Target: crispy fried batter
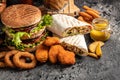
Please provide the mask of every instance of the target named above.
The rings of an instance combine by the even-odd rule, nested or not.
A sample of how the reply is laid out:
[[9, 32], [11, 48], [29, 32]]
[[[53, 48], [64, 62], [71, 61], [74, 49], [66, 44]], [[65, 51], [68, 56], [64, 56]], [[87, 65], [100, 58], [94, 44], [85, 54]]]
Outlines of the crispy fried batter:
[[99, 18], [100, 16], [100, 15], [91, 10], [86, 10], [86, 14], [87, 13], [95, 18]]
[[4, 59], [6, 64], [7, 64], [8, 67], [15, 68], [16, 67], [12, 61], [13, 61], [12, 57], [20, 51], [14, 50], [11, 51], [7, 52], [7, 53]]
[[53, 64], [57, 62], [57, 57], [60, 52], [60, 51], [64, 51], [64, 48], [60, 45], [55, 45], [51, 46], [51, 47], [49, 51], [49, 59], [52, 64], [53, 62]]
[[84, 17], [88, 19], [88, 20], [92, 20], [92, 16], [85, 12], [80, 12], [79, 14]]
[[[30, 69], [35, 67], [36, 65], [36, 61], [35, 57], [32, 53], [26, 52], [18, 52], [17, 54], [13, 56], [13, 61], [16, 66], [21, 69]], [[20, 60], [21, 57], [28, 58], [30, 58], [31, 62], [27, 63], [28, 62], [24, 62]]]
[[44, 63], [48, 60], [48, 47], [45, 46], [41, 44], [37, 49], [35, 55], [36, 58], [39, 62]]
[[47, 37], [45, 41], [44, 40], [44, 45], [49, 46], [56, 45], [54, 44], [59, 44], [60, 43], [60, 39], [57, 37]]
[[0, 66], [1, 68], [6, 67], [7, 67], [7, 65], [4, 61], [4, 58], [6, 54], [6, 52], [0, 52]]
[[96, 14], [100, 14], [100, 12], [87, 6], [85, 5], [82, 7], [87, 10], [90, 10], [96, 13]]
[[73, 52], [67, 51], [61, 51], [58, 55], [58, 59], [61, 64], [67, 65], [71, 65], [75, 64], [75, 60], [76, 62], [75, 58], [75, 54]]

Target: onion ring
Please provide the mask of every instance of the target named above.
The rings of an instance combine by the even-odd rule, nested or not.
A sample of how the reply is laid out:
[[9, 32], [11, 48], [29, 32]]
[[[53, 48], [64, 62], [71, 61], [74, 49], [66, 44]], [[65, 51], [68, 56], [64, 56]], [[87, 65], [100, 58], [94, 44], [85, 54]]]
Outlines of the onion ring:
[[7, 67], [7, 65], [4, 61], [4, 58], [6, 54], [6, 52], [0, 52], [0, 58], [1, 62], [0, 60], [0, 66], [1, 68], [6, 67]]
[[[18, 52], [17, 54], [13, 56], [13, 61], [16, 66], [21, 69], [30, 69], [35, 67], [37, 62], [35, 56], [32, 54], [28, 52]], [[28, 58], [30, 58], [31, 62], [27, 63], [20, 60], [21, 57]]]
[[21, 62], [26, 62], [26, 59], [24, 58], [20, 58]]
[[15, 68], [15, 66], [11, 59], [11, 57], [12, 57], [20, 51], [14, 50], [11, 51], [9, 51], [6, 55], [4, 59], [6, 64], [10, 67], [13, 68]]

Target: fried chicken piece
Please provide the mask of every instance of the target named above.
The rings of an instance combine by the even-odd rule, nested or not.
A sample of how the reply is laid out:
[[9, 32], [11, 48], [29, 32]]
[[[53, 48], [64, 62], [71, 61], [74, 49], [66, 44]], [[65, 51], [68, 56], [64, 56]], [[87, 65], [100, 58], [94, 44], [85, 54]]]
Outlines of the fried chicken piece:
[[48, 60], [48, 49], [49, 51], [48, 47], [41, 44], [37, 49], [35, 54], [36, 58], [39, 62], [44, 63]]
[[75, 64], [76, 60], [75, 59], [75, 54], [72, 52], [65, 50], [67, 51], [60, 51], [60, 53], [58, 55], [58, 59], [61, 64], [66, 65], [71, 65]]
[[60, 52], [60, 51], [64, 51], [64, 48], [60, 45], [54, 45], [50, 47], [49, 54], [49, 61], [54, 64], [57, 62], [58, 57], [57, 57]]
[[60, 42], [60, 39], [57, 37], [47, 37], [43, 44], [47, 46], [51, 46], [57, 44], [61, 43]]

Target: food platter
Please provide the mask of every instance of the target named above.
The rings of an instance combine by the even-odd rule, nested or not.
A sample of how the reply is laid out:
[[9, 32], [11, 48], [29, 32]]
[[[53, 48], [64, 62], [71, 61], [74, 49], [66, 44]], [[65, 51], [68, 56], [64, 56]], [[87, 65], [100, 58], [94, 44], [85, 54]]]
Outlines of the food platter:
[[[100, 11], [104, 17], [108, 19], [112, 28], [113, 32], [110, 39], [109, 40], [105, 42], [105, 46], [102, 48], [103, 52], [103, 56], [98, 60], [95, 59], [90, 57], [82, 57], [76, 56], [76, 64], [71, 66], [65, 66], [58, 64], [56, 64], [52, 65], [52, 64], [48, 62], [44, 64], [38, 64], [38, 66], [36, 66], [36, 68], [28, 70], [17, 70], [9, 68], [5, 69], [0, 69], [0, 80], [115, 80], [119, 80], [120, 76], [119, 77], [120, 70], [119, 65], [120, 67], [120, 61], [119, 63], [120, 57], [119, 59], [120, 45], [120, 28], [119, 30], [120, 22], [120, 18], [119, 11], [120, 13], [119, 5], [120, 7], [119, 0], [114, 1], [112, 0], [94, 0], [96, 1], [90, 0], [75, 0], [75, 4], [80, 8], [84, 5], [86, 5], [91, 6], [91, 7]], [[85, 35], [85, 38], [88, 46], [91, 42], [92, 42], [89, 36], [87, 35]]]

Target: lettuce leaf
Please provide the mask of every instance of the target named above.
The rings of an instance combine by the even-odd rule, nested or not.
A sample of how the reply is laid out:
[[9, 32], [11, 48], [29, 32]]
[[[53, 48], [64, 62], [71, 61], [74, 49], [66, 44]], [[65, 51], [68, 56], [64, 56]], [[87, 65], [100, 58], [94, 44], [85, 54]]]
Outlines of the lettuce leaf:
[[51, 17], [48, 13], [46, 16], [45, 14], [42, 18], [41, 23], [42, 26], [47, 26], [51, 25], [53, 20], [52, 17], [52, 15]]
[[[5, 44], [6, 44], [6, 46], [14, 46], [17, 49], [22, 51], [24, 51], [25, 48], [34, 48], [36, 46], [42, 43], [43, 40], [44, 41], [48, 35], [48, 32], [47, 32], [41, 37], [41, 39], [39, 40], [39, 42], [33, 43], [32, 44], [30, 43], [30, 44], [25, 44], [21, 42], [19, 39], [20, 37], [18, 39], [17, 38], [13, 40], [13, 39], [11, 40], [10, 38], [7, 38], [5, 39]], [[19, 32], [18, 34], [16, 34], [16, 36], [22, 36], [24, 33], [21, 34], [21, 32]], [[17, 43], [16, 43], [16, 40], [18, 40]], [[17, 45], [16, 44], [17, 44]]]
[[21, 37], [25, 35], [29, 36], [30, 37], [28, 33], [24, 32], [18, 32], [14, 34], [12, 34], [13, 38], [12, 40], [13, 44], [17, 47], [19, 47], [19, 46], [21, 43], [22, 42]]

